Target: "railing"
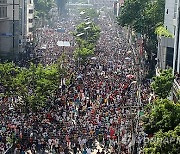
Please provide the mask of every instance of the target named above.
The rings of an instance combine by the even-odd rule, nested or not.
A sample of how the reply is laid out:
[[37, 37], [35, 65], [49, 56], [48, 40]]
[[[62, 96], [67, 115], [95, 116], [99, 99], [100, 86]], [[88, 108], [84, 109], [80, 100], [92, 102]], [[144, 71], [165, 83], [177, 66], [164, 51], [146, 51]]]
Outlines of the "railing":
[[176, 92], [178, 92], [180, 89], [180, 85], [176, 79], [174, 79], [173, 87]]

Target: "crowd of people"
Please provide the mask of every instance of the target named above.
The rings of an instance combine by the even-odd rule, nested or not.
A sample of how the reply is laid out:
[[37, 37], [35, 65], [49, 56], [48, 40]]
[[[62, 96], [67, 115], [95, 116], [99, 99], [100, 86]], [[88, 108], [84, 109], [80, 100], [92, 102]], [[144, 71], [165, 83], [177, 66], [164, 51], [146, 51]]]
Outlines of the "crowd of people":
[[[97, 44], [94, 57], [89, 59], [87, 63], [76, 68], [73, 60], [69, 58], [69, 65], [73, 68], [75, 80], [71, 86], [64, 92], [57, 95], [55, 101], [49, 101], [49, 107], [41, 110], [37, 113], [32, 113], [24, 114], [18, 109], [14, 110], [10, 108], [5, 110], [0, 110], [0, 153], [3, 153], [12, 143], [14, 147], [13, 154], [24, 153], [29, 150], [33, 153], [43, 154], [48, 153], [67, 154], [71, 153], [76, 154], [80, 153], [85, 154], [97, 153], [98, 154], [129, 154], [133, 152], [136, 140], [136, 130], [138, 119], [138, 114], [142, 107], [139, 103], [137, 95], [138, 88], [137, 81], [136, 65], [134, 63], [133, 55], [127, 41], [123, 35], [119, 37], [119, 30], [115, 24], [107, 14], [100, 15], [99, 24], [101, 28], [101, 36]], [[71, 33], [74, 29], [76, 18], [71, 20], [61, 21], [54, 30], [46, 26], [38, 31], [39, 43], [36, 49], [36, 54], [41, 57], [41, 63], [49, 65], [55, 62], [62, 52], [63, 48], [57, 46], [57, 40], [70, 41], [74, 46], [74, 40]], [[141, 97], [143, 105], [147, 103], [149, 90], [147, 85], [142, 84], [143, 91]], [[67, 48], [65, 52], [73, 52], [75, 46]], [[65, 29], [64, 34], [57, 31], [58, 27]], [[139, 125], [137, 129], [142, 129]], [[139, 140], [143, 140], [140, 136]]]

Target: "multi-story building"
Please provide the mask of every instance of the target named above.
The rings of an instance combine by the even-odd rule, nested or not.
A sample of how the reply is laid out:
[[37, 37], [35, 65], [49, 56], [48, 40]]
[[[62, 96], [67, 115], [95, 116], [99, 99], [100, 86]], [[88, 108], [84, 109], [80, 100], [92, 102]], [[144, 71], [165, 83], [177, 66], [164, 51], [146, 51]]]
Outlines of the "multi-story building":
[[12, 56], [12, 57], [16, 57], [17, 56], [19, 52], [21, 52], [26, 41], [28, 41], [32, 40], [33, 23], [34, 13], [34, 7], [33, 0], [0, 0], [0, 59]]
[[[158, 36], [158, 46], [157, 63], [157, 68], [160, 69], [164, 69], [169, 67], [173, 67], [173, 63], [174, 47], [174, 37], [172, 37]], [[166, 0], [165, 7], [164, 27], [173, 35], [171, 36], [175, 36], [176, 22], [177, 6], [177, 2], [180, 0]]]
[[[159, 69], [165, 69], [170, 67], [173, 68], [173, 74], [180, 77], [178, 74], [180, 74], [180, 0], [166, 0], [165, 9], [165, 14], [164, 25], [167, 31], [168, 29], [169, 33], [171, 33], [173, 37], [158, 36], [158, 45], [157, 64], [157, 75]], [[174, 81], [173, 91], [175, 97], [176, 91], [177, 93], [180, 89], [180, 82], [179, 78], [176, 78]]]

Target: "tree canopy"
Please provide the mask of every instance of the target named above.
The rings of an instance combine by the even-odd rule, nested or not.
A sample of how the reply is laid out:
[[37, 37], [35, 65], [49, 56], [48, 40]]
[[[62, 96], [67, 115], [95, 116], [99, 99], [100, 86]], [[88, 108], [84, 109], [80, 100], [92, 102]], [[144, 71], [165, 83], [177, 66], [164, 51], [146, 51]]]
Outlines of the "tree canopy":
[[68, 0], [56, 0], [58, 8], [60, 15], [62, 15], [65, 11], [65, 6]]
[[[36, 111], [49, 104], [47, 104], [48, 99], [52, 99], [53, 96], [59, 88], [60, 84], [60, 79], [66, 77], [67, 73], [66, 74], [66, 69], [64, 63], [60, 62], [56, 63], [58, 64], [51, 65], [46, 67], [44, 67], [40, 64], [36, 65], [32, 63], [30, 65], [28, 68], [22, 67], [23, 68], [18, 67], [13, 63], [8, 63], [0, 64], [0, 84], [3, 88], [3, 96], [12, 97], [17, 97], [21, 98], [21, 103], [17, 104], [13, 104], [16, 106], [22, 107], [23, 109]], [[63, 68], [60, 67], [61, 64], [64, 64]]]
[[54, 0], [34, 0], [35, 7], [36, 13], [36, 14], [38, 17], [42, 17], [47, 18], [48, 16], [48, 14], [52, 7], [55, 5]]
[[166, 153], [171, 154], [175, 154], [179, 153], [180, 149], [180, 125], [179, 125], [173, 130], [169, 130], [169, 131], [164, 133], [162, 130], [161, 130], [155, 134], [155, 136], [145, 145], [144, 152], [146, 154], [164, 154]]
[[145, 125], [145, 132], [148, 134], [153, 134], [159, 131], [160, 130], [162, 130], [162, 132], [166, 132], [170, 130], [174, 130], [174, 129], [180, 122], [180, 105], [179, 103], [175, 103], [167, 99], [158, 99], [153, 103], [152, 107], [149, 112], [145, 115], [144, 121]]
[[153, 82], [152, 82], [151, 86], [156, 95], [160, 98], [163, 98], [164, 99], [168, 97], [170, 93], [171, 89], [173, 85], [174, 77], [172, 74], [172, 70], [170, 68], [169, 70], [165, 70], [160, 73], [160, 75], [153, 78]]
[[120, 12], [120, 14], [117, 20], [118, 20], [119, 25], [123, 26], [127, 26], [131, 28], [134, 31], [141, 34], [142, 37], [143, 35], [143, 46], [147, 54], [150, 69], [154, 71], [155, 65], [155, 57], [151, 56], [154, 54], [156, 55], [157, 51], [157, 37], [155, 33], [156, 28], [164, 22], [165, 2], [165, 0], [158, 0], [154, 1], [150, 0], [126, 0], [124, 6]]
[[[89, 43], [95, 44], [99, 38], [100, 36], [100, 30], [99, 26], [95, 25], [96, 24], [92, 22], [88, 22], [86, 23], [84, 22], [82, 23], [77, 26], [75, 35], [76, 37], [86, 41]], [[76, 36], [79, 34], [84, 34], [80, 36]]]

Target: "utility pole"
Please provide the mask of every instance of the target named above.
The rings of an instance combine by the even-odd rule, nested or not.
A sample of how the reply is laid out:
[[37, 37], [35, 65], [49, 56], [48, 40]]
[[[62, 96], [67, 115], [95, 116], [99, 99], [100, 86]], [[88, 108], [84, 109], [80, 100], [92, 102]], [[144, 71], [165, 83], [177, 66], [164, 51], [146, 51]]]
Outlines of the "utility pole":
[[13, 0], [13, 55], [14, 57], [15, 47], [15, 41], [14, 43], [15, 39], [15, 0]]

